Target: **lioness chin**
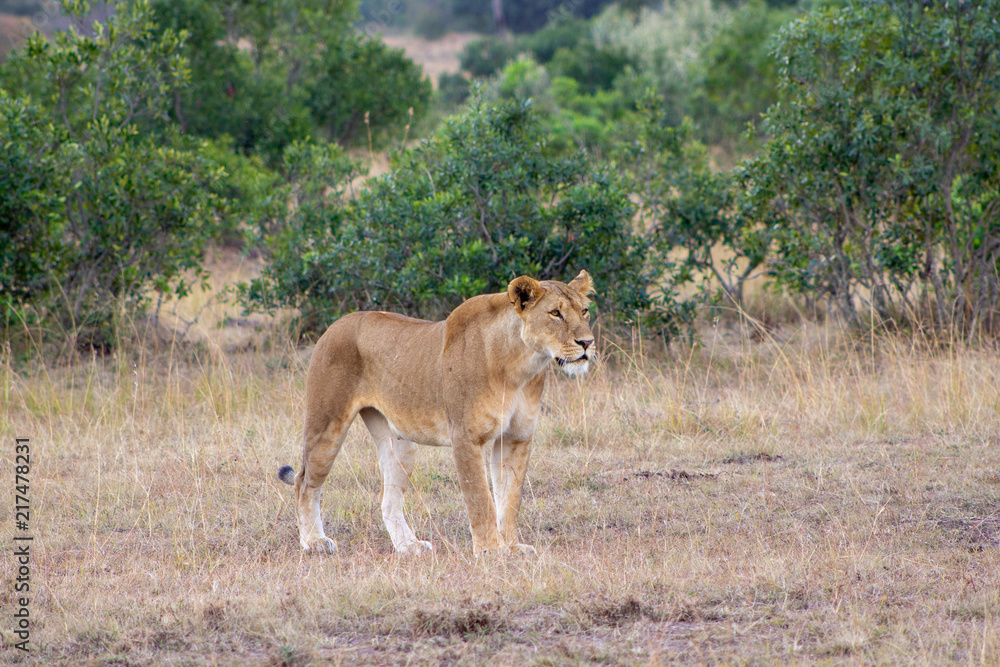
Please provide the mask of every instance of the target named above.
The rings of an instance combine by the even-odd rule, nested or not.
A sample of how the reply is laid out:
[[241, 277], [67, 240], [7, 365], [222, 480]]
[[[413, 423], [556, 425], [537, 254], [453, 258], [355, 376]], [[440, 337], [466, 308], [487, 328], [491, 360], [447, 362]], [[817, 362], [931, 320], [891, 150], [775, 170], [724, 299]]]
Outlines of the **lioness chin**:
[[[383, 480], [382, 516], [396, 551], [413, 554], [434, 549], [430, 542], [418, 540], [405, 520], [401, 504], [413, 469], [416, 444], [452, 447], [470, 523], [475, 553], [516, 548], [526, 552], [533, 549], [517, 543], [517, 517], [533, 433], [538, 418], [546, 366], [553, 360], [569, 375], [585, 374], [594, 349], [588, 306], [593, 287], [589, 274], [583, 270], [570, 283], [539, 281], [522, 275], [511, 282], [506, 292], [477, 296], [460, 305], [444, 321], [431, 322], [383, 312], [356, 312], [338, 319], [320, 338], [310, 361], [307, 375], [303, 465], [297, 476], [289, 465], [280, 468], [279, 479], [295, 486], [300, 544], [309, 552], [331, 553], [337, 546], [325, 534], [320, 512], [321, 489], [353, 420], [359, 413], [374, 439]], [[492, 494], [487, 482], [483, 448], [488, 449]]]

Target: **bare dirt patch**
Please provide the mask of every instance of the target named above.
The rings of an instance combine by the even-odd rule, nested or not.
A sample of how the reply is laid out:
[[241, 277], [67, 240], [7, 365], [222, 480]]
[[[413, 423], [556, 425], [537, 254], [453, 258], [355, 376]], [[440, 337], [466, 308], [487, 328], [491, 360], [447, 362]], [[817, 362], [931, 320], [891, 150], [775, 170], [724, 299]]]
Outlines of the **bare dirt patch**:
[[20, 45], [25, 41], [26, 37], [35, 30], [30, 18], [0, 13], [0, 58], [4, 57], [10, 50]]
[[455, 73], [460, 71], [460, 65], [459, 56], [466, 45], [482, 35], [474, 33], [450, 33], [437, 40], [428, 40], [410, 35], [385, 35], [382, 39], [387, 45], [404, 50], [409, 58], [423, 67], [425, 73], [436, 86], [440, 75], [446, 73]]

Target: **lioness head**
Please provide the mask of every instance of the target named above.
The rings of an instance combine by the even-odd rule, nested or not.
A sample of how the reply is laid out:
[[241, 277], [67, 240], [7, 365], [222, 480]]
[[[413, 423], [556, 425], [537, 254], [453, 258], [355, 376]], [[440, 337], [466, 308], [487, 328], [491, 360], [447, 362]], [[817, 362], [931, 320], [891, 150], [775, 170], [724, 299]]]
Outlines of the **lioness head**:
[[582, 271], [568, 284], [556, 281], [538, 281], [526, 276], [517, 277], [508, 285], [508, 297], [523, 322], [521, 338], [530, 349], [555, 359], [564, 372], [571, 376], [583, 374], [588, 370], [589, 361], [594, 352], [594, 337], [589, 324], [589, 295], [594, 292], [591, 279], [587, 271]]

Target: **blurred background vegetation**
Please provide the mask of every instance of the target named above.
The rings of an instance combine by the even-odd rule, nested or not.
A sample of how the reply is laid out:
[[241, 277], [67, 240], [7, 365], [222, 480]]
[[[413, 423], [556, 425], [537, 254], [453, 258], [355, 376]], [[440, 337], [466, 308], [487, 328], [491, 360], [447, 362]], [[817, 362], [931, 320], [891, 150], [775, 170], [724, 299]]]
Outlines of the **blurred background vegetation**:
[[[700, 311], [745, 307], [746, 284], [758, 279], [854, 326], [972, 338], [1000, 333], [1000, 0], [938, 1], [867, 0], [602, 2], [598, 1], [342, 0], [128, 0], [109, 5], [0, 0], [0, 337], [16, 346], [46, 340], [70, 349], [111, 349], [121, 317], [140, 318], [207, 282], [204, 258], [209, 248], [225, 246], [266, 259], [262, 275], [237, 289], [247, 311], [296, 310], [303, 331], [318, 330], [349, 309], [378, 308], [437, 318], [474, 293], [500, 289], [518, 274], [560, 279], [589, 267], [601, 285], [598, 305], [606, 323], [640, 325], [668, 340], [690, 334]], [[400, 39], [446, 40], [465, 32], [455, 68], [430, 76], [403, 50], [387, 45]], [[390, 157], [387, 172], [365, 179], [366, 165], [383, 152]]]

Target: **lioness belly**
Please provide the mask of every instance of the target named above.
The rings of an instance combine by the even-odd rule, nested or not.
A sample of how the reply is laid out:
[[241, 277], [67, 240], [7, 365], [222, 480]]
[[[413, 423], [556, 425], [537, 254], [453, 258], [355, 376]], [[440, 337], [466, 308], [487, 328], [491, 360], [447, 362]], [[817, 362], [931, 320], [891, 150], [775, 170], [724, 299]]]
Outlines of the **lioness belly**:
[[416, 414], [408, 409], [404, 414], [398, 411], [388, 410], [380, 406], [372, 406], [380, 412], [387, 420], [391, 431], [395, 437], [411, 441], [419, 444], [433, 446], [451, 446], [450, 435], [444, 413], [430, 413]]

